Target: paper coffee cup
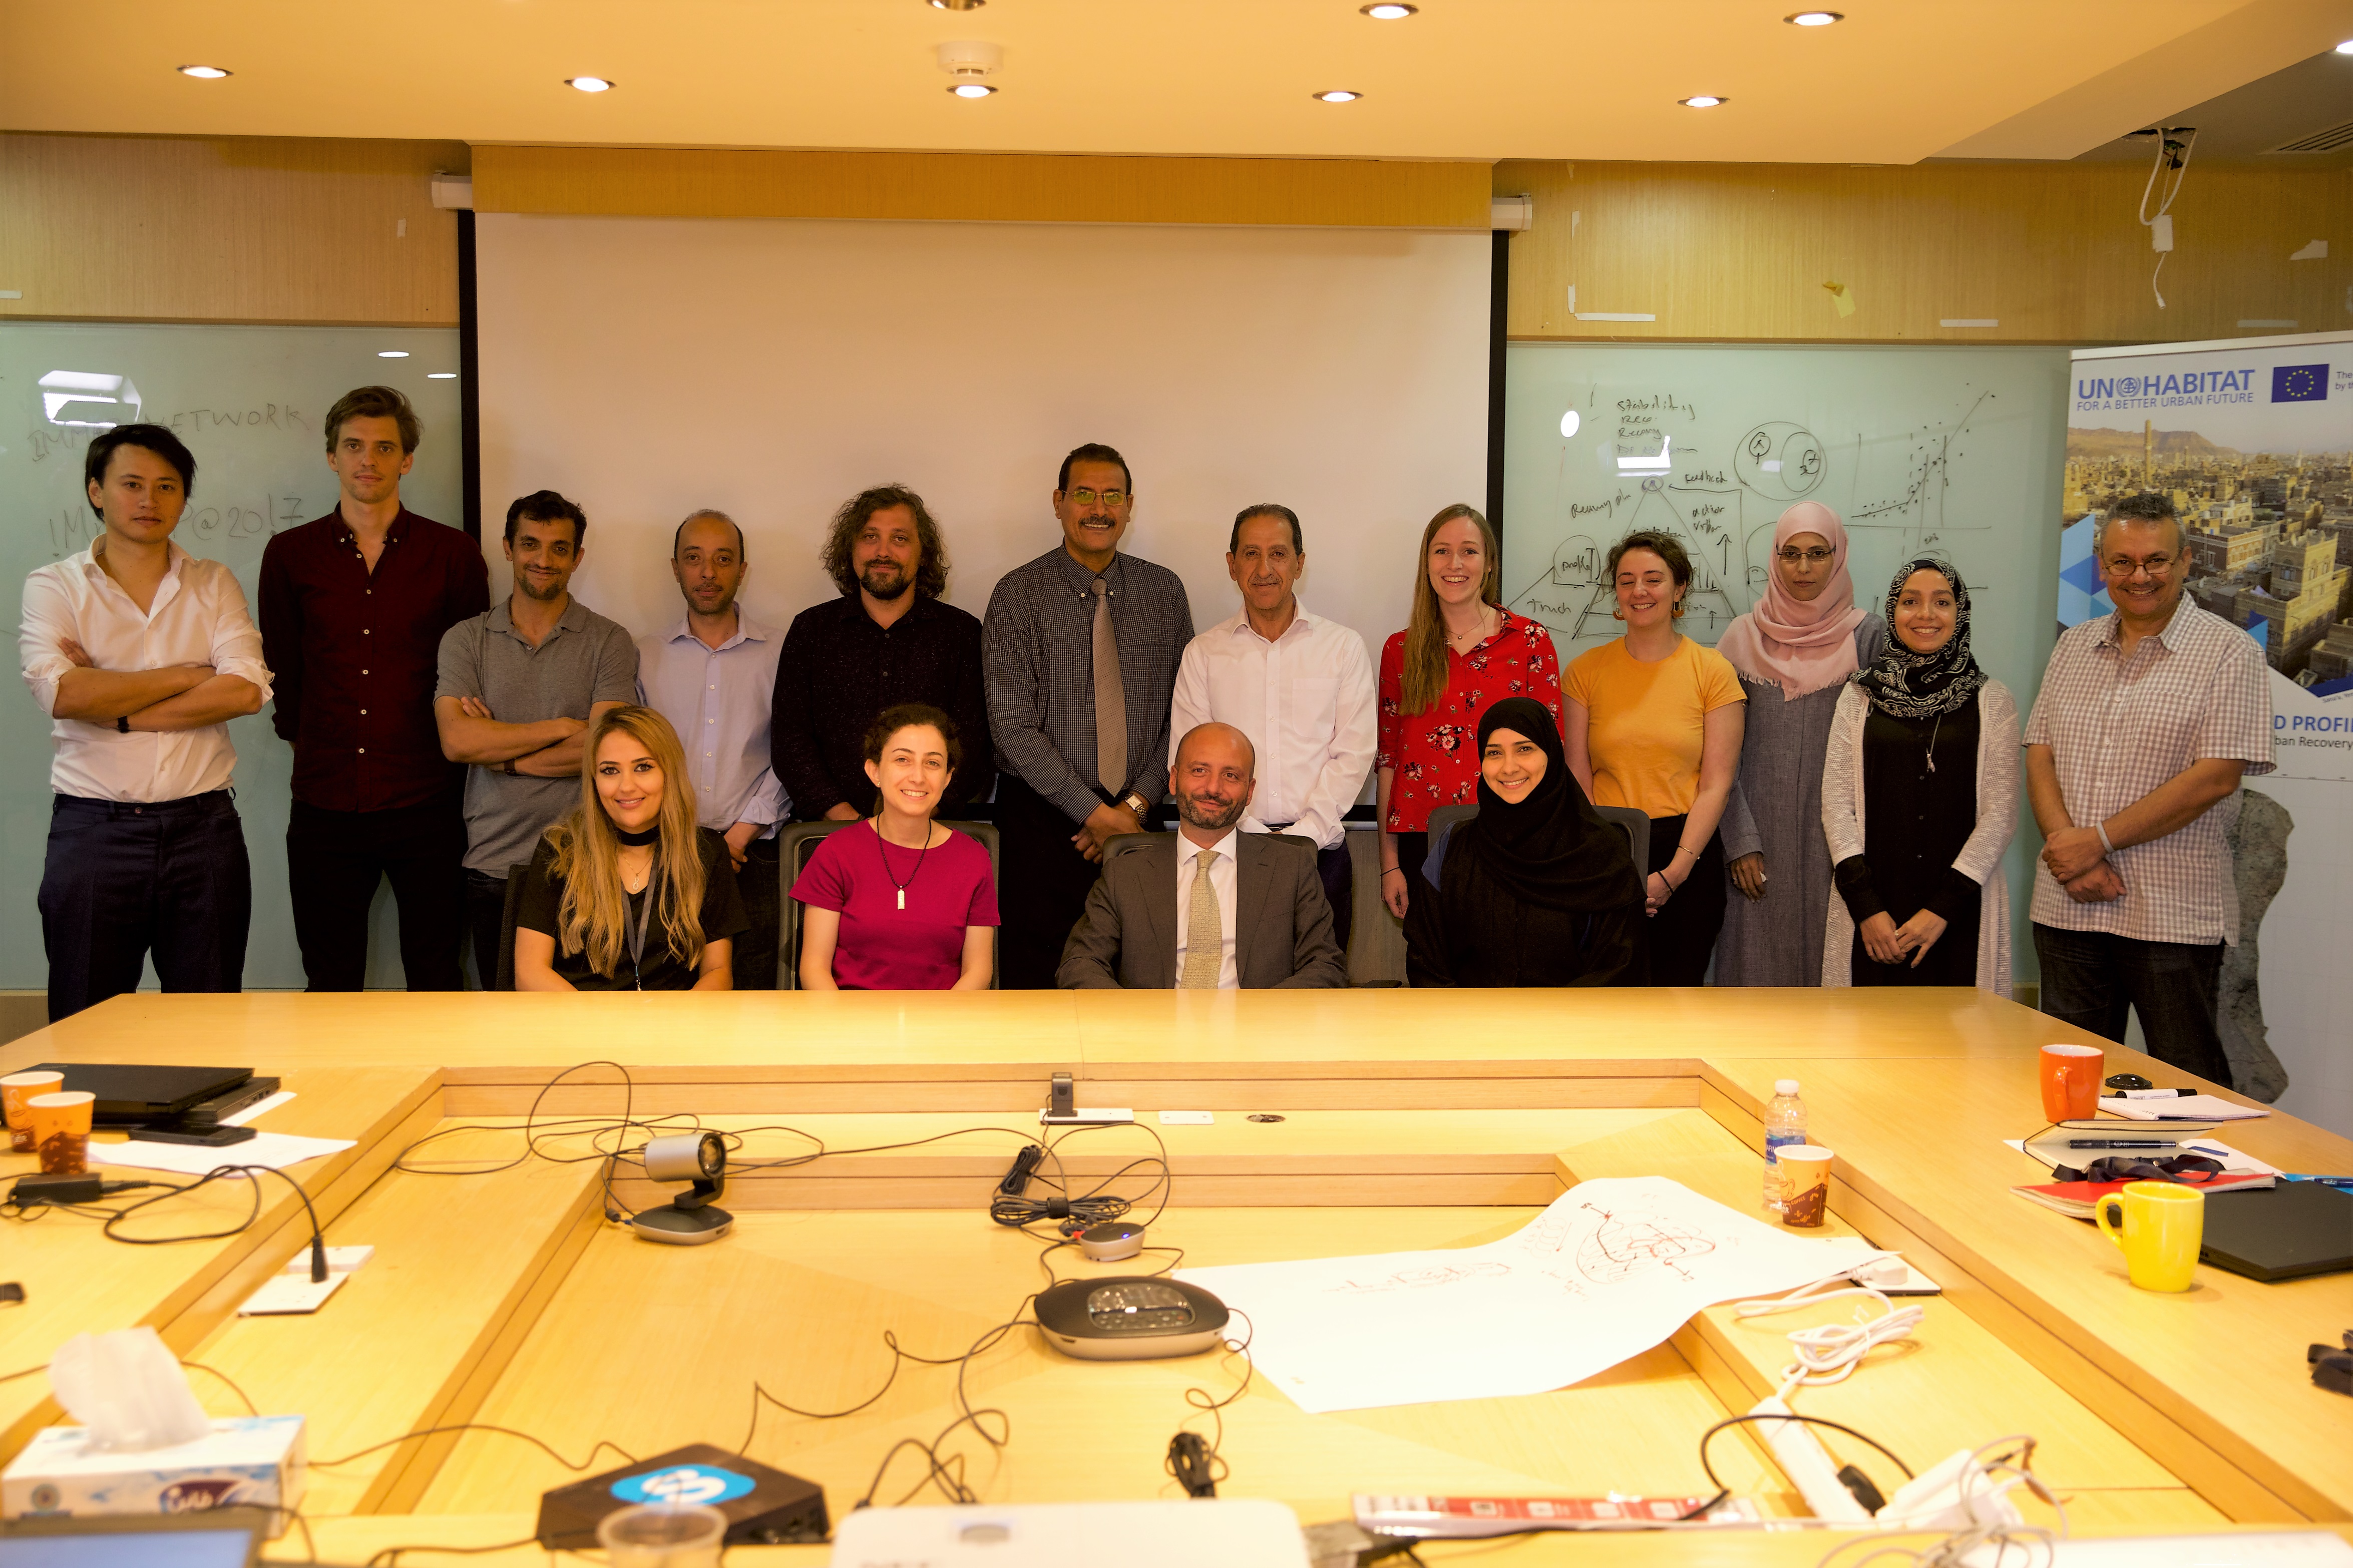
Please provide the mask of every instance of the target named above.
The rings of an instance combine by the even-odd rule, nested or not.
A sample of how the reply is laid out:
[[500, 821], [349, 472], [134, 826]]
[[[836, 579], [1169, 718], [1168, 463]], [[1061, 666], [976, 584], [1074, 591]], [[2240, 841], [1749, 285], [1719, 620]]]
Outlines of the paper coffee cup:
[[1777, 1168], [1781, 1172], [1783, 1186], [1782, 1222], [1789, 1226], [1805, 1228], [1820, 1227], [1826, 1221], [1830, 1174], [1834, 1153], [1828, 1148], [1808, 1144], [1782, 1146], [1776, 1153]]
[[33, 1140], [43, 1174], [85, 1175], [95, 1098], [90, 1091], [63, 1091], [32, 1096], [28, 1102]]
[[53, 1069], [24, 1071], [0, 1078], [0, 1116], [4, 1116], [13, 1152], [31, 1152], [34, 1147], [28, 1102], [32, 1097], [61, 1091], [62, 1073]]

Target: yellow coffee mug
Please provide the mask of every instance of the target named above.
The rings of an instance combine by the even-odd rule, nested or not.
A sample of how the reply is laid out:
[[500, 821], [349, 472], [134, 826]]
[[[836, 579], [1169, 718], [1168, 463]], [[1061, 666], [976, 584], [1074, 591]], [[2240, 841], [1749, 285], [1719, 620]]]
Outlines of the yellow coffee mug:
[[2126, 1254], [2131, 1284], [2151, 1291], [2179, 1292], [2190, 1289], [2201, 1245], [2205, 1194], [2199, 1188], [2174, 1184], [2145, 1181], [2127, 1184], [2116, 1194], [2098, 1201], [2094, 1214], [2100, 1229]]

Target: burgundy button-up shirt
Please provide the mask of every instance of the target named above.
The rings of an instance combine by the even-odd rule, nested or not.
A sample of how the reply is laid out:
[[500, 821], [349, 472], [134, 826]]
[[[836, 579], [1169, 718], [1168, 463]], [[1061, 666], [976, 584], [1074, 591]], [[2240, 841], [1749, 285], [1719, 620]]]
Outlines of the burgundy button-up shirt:
[[443, 755], [432, 709], [439, 643], [447, 628], [488, 608], [488, 573], [480, 548], [467, 534], [403, 510], [392, 525], [372, 574], [339, 510], [274, 537], [266, 548], [259, 578], [259, 623], [267, 659], [277, 675], [273, 722], [280, 736], [295, 746], [291, 795], [310, 806], [342, 812], [378, 811], [421, 804], [456, 786], [458, 770]]

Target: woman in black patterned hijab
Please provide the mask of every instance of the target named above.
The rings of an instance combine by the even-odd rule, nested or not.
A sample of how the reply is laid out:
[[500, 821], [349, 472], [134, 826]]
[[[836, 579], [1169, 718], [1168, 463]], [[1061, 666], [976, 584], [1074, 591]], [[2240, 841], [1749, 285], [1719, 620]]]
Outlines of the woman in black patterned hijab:
[[1898, 569], [1886, 597], [1889, 639], [1877, 659], [1852, 678], [1833, 717], [1820, 796], [1837, 891], [1827, 912], [1822, 984], [1974, 986], [2008, 995], [2010, 988], [2010, 919], [2000, 858], [2016, 828], [2021, 777], [2018, 712], [2010, 692], [1978, 666], [1970, 647], [1970, 604], [1966, 585], [1950, 563], [1923, 556]]

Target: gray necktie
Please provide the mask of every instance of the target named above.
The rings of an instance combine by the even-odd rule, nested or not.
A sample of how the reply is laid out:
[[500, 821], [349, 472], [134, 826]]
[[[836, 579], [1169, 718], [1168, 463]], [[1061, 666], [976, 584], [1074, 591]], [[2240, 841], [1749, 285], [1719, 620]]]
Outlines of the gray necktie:
[[1104, 577], [1093, 578], [1094, 606], [1092, 628], [1092, 657], [1099, 783], [1115, 796], [1126, 789], [1128, 753], [1126, 717], [1118, 647], [1108, 607], [1108, 587]]
[[1212, 865], [1219, 857], [1217, 850], [1199, 851], [1188, 900], [1187, 953], [1177, 989], [1215, 989], [1219, 987], [1222, 958], [1222, 934], [1219, 901], [1211, 879]]

